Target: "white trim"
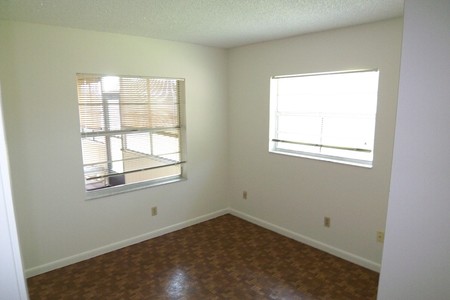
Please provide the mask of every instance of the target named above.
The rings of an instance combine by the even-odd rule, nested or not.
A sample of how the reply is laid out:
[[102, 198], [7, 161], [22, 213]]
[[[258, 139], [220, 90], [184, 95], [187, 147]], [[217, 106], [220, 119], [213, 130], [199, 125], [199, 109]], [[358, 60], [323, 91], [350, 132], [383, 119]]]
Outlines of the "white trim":
[[351, 262], [379, 273], [380, 272], [381, 264], [364, 258], [360, 256], [351, 253], [316, 240], [292, 231], [271, 223], [236, 210], [230, 208], [229, 213], [235, 216], [272, 231], [305, 244], [326, 252], [335, 256]]
[[[2, 226], [6, 225], [0, 238], [1, 255], [12, 260], [12, 264], [7, 266], [2, 266], [4, 272], [9, 272], [8, 278], [8, 282], [2, 282], [0, 285], [1, 293], [7, 293], [7, 297], [12, 297], [16, 299], [29, 299], [25, 278], [19, 240], [18, 236], [16, 220], [14, 210], [13, 196], [11, 188], [10, 168], [7, 143], [5, 135], [3, 105], [0, 89], [0, 218], [4, 218], [2, 222]], [[6, 235], [2, 234], [6, 231]]]
[[218, 217], [229, 213], [237, 217], [292, 239], [318, 249], [376, 272], [380, 272], [381, 265], [375, 262], [335, 247], [268, 222], [231, 208], [227, 208], [172, 225], [141, 235], [94, 249], [48, 263], [25, 270], [25, 274], [26, 278], [34, 276], [63, 267], [85, 260], [138, 243], [172, 232]]
[[294, 151], [286, 150], [282, 148], [273, 148], [269, 149], [269, 153], [280, 155], [284, 155], [303, 158], [316, 160], [334, 163], [371, 169], [373, 168], [373, 161], [353, 160], [348, 158], [340, 157], [325, 155], [318, 153], [312, 153], [298, 151]]
[[109, 187], [103, 189], [99, 189], [90, 191], [85, 191], [85, 200], [87, 201], [107, 197], [111, 196], [135, 191], [159, 186], [184, 181], [188, 179], [180, 174], [176, 176], [172, 176], [167, 178], [162, 178], [157, 180], [153, 180], [122, 185]]
[[281, 75], [277, 75], [270, 77], [273, 79], [279, 79], [297, 77], [302, 77], [327, 75], [342, 74], [350, 73], [365, 72], [379, 72], [379, 68], [375, 68], [371, 69], [361, 69], [347, 70], [339, 71], [319, 72], [311, 73], [297, 74]]
[[60, 268], [95, 257], [106, 253], [154, 238], [175, 231], [203, 222], [223, 215], [229, 213], [229, 209], [223, 209], [218, 211], [211, 213], [185, 221], [159, 229], [137, 236], [121, 241], [104, 246], [61, 259], [25, 270], [25, 276], [28, 278], [34, 276]]

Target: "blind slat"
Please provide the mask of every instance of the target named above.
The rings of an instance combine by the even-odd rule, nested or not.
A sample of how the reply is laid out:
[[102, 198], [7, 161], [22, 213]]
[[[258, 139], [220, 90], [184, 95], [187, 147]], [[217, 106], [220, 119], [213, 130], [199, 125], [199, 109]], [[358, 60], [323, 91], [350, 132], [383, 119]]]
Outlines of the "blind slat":
[[106, 76], [85, 74], [78, 74], [77, 81], [80, 127], [85, 178], [86, 182], [86, 189], [90, 190], [112, 185], [113, 179], [121, 184], [125, 184], [162, 178], [181, 174], [181, 167], [175, 167], [182, 163], [180, 141], [181, 137], [180, 124], [181, 80], [175, 79], [135, 77]]

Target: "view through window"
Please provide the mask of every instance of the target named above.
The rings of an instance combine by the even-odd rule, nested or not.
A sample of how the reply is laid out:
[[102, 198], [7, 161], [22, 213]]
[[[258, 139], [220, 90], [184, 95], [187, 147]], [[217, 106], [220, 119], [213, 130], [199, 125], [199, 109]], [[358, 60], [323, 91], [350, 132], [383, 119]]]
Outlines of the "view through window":
[[269, 152], [293, 155], [371, 167], [373, 158], [378, 85], [378, 70], [366, 70], [364, 71], [352, 71], [281, 76], [275, 76], [271, 78], [271, 103]]
[[77, 74], [77, 83], [82, 151], [86, 191], [91, 191], [114, 187], [144, 185], [168, 182], [181, 177], [184, 153], [182, 145], [182, 137], [180, 105], [183, 98], [184, 88], [184, 81], [179, 79], [122, 76], [111, 76], [87, 74]]

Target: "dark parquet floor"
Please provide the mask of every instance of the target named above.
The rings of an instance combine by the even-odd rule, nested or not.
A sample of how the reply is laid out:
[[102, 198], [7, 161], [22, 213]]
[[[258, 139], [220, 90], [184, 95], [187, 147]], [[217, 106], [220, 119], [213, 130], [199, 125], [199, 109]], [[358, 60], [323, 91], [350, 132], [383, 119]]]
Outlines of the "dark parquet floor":
[[377, 273], [348, 262], [230, 215], [225, 215], [208, 221], [100, 256], [28, 279], [28, 284], [30, 299], [205, 299], [306, 299], [310, 300], [327, 299], [376, 299], [378, 280]]

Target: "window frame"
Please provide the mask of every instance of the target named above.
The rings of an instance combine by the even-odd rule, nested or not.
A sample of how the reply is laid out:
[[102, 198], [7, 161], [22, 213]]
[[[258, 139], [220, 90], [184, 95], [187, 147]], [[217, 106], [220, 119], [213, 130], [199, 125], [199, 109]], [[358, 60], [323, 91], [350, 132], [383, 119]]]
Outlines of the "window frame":
[[[372, 168], [374, 159], [375, 142], [377, 117], [377, 108], [379, 100], [378, 90], [379, 92], [380, 73], [379, 69], [360, 69], [356, 70], [350, 70], [327, 72], [296, 74], [271, 76], [270, 81], [270, 89], [269, 144], [269, 153], [278, 154], [324, 161], [367, 168]], [[314, 143], [305, 143], [293, 141], [289, 141], [278, 138], [278, 129], [279, 123], [278, 112], [279, 114], [278, 105], [279, 104], [276, 84], [279, 79], [289, 78], [328, 75], [333, 75], [353, 73], [361, 73], [363, 72], [376, 72], [377, 77], [375, 85], [376, 85], [375, 100], [375, 110], [373, 114], [373, 136], [371, 136], [371, 149], [367, 149], [354, 147], [345, 147]], [[312, 151], [308, 151], [290, 150], [278, 145], [283, 143], [300, 144], [306, 147], [329, 148], [346, 151], [351, 151], [372, 152], [371, 160], [358, 159], [344, 156], [325, 154]]]
[[[180, 157], [179, 161], [171, 165], [170, 163], [160, 166], [149, 168], [154, 169], [162, 167], [168, 167], [176, 165], [180, 165], [180, 174], [152, 179], [144, 181], [126, 183], [89, 190], [87, 189], [85, 165], [83, 155], [81, 155], [83, 168], [82, 172], [84, 180], [85, 199], [90, 200], [114, 195], [162, 185], [183, 181], [187, 179], [186, 169], [185, 165], [187, 156], [186, 133], [185, 78], [177, 78], [153, 76], [142, 76], [124, 75], [106, 74], [76, 73], [77, 84], [76, 87], [79, 88], [78, 83], [80, 76], [89, 76], [102, 78], [112, 76], [120, 78], [140, 78], [152, 80], [177, 80], [178, 106], [178, 126], [171, 129], [177, 129], [179, 133], [179, 153]], [[123, 130], [122, 128], [116, 131], [125, 136], [121, 136], [123, 149], [127, 151], [136, 152], [131, 149], [125, 149], [127, 148], [125, 135], [134, 132], [133, 130]], [[139, 132], [157, 132], [161, 130], [167, 130], [160, 133], [163, 135], [172, 128], [165, 128], [159, 129], [156, 127], [149, 127]], [[105, 135], [99, 136], [113, 138], [115, 130], [110, 129], [105, 131]], [[83, 138], [90, 137], [88, 133], [87, 137], [81, 129], [81, 119], [80, 122], [80, 141], [83, 142]], [[110, 92], [102, 92], [102, 106], [106, 106], [104, 96], [109, 97]], [[80, 99], [77, 92], [78, 108], [80, 105]], [[115, 176], [108, 172], [107, 177]], [[146, 111], [150, 115], [155, 112]], [[109, 159], [108, 164], [113, 163]], [[92, 136], [93, 140], [97, 136]], [[111, 150], [107, 150], [107, 155]], [[80, 110], [78, 114], [80, 119]], [[128, 173], [125, 170], [123, 174]], [[108, 110], [103, 110], [103, 113]], [[120, 99], [118, 105], [120, 105]]]

